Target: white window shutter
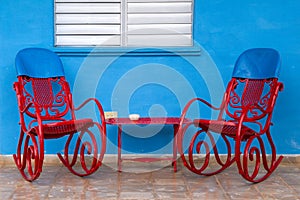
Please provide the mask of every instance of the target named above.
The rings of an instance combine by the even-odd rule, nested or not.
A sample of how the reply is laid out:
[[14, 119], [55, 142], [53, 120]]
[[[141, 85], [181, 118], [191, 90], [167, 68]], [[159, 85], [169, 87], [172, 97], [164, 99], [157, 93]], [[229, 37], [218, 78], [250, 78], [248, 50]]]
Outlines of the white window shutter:
[[55, 0], [55, 44], [58, 46], [91, 46], [95, 45], [102, 46], [153, 46], [193, 46], [192, 32], [193, 16], [193, 0]]
[[55, 44], [58, 46], [120, 46], [121, 36], [121, 0], [56, 0], [55, 5], [55, 37], [56, 35]]
[[127, 34], [127, 45], [130, 46], [192, 46], [192, 15], [193, 7], [192, 0], [129, 0], [127, 2], [128, 11]]

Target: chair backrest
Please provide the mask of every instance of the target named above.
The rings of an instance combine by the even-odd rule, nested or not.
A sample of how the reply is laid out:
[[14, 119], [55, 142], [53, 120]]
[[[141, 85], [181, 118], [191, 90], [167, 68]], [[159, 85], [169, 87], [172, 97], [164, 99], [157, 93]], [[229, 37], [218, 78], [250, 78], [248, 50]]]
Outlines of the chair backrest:
[[20, 50], [16, 56], [15, 63], [17, 74], [19, 76], [25, 76], [37, 78], [47, 78], [64, 76], [64, 71], [62, 63], [59, 57], [53, 52], [47, 49], [39, 48], [25, 48], [27, 49]]
[[59, 57], [53, 52], [49, 50], [40, 48], [27, 48], [18, 52], [16, 56], [16, 68], [18, 79], [14, 86], [18, 96], [18, 101], [20, 109], [30, 108], [26, 112], [26, 114], [33, 118], [37, 118], [36, 111], [38, 107], [39, 114], [43, 120], [62, 120], [60, 118], [66, 115], [70, 109], [71, 101], [70, 97], [71, 97], [69, 86], [64, 77], [64, 72], [62, 63]]
[[238, 58], [235, 64], [235, 66], [233, 72], [232, 77], [238, 78], [259, 79], [278, 78], [279, 76], [281, 61], [279, 53], [275, 49], [267, 48], [252, 48], [254, 49], [249, 49], [243, 52]]
[[268, 48], [256, 48], [247, 50], [240, 55], [235, 64], [231, 80], [228, 85], [223, 103], [227, 115], [228, 115], [234, 120], [239, 120], [242, 113], [246, 113], [244, 120], [249, 121], [257, 120], [262, 118], [273, 110], [278, 91], [282, 89], [282, 83], [278, 82], [279, 71], [281, 62], [279, 53], [276, 50]]

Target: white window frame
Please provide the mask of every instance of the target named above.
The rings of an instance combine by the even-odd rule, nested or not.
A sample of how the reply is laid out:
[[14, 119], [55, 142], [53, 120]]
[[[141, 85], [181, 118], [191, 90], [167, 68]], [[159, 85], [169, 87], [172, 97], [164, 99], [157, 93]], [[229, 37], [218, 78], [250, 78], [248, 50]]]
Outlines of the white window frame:
[[89, 47], [93, 46], [114, 47], [189, 47], [193, 46], [193, 22], [194, 0], [54, 0], [54, 27], [55, 46], [60, 47], [85, 46]]

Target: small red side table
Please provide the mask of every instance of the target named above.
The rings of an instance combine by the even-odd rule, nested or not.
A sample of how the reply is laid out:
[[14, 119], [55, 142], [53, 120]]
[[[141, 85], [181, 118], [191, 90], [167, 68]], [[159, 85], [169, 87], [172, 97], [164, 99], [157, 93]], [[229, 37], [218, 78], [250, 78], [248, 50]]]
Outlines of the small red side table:
[[[153, 162], [163, 160], [172, 160], [172, 164], [175, 172], [177, 171], [177, 162], [176, 164], [177, 156], [177, 146], [176, 135], [178, 131], [180, 121], [180, 117], [152, 117], [154, 118], [147, 117], [143, 117], [136, 120], [132, 120], [128, 118], [112, 118], [106, 119], [106, 123], [110, 125], [117, 125], [118, 127], [118, 171], [120, 172], [122, 171], [121, 167], [121, 163], [123, 159], [121, 158], [122, 144], [122, 125], [160, 125], [158, 124], [167, 125], [173, 125], [174, 134], [173, 149], [173, 157], [171, 158], [130, 158], [126, 160], [130, 160], [142, 162]], [[190, 121], [189, 119], [185, 119], [183, 123], [186, 123]]]

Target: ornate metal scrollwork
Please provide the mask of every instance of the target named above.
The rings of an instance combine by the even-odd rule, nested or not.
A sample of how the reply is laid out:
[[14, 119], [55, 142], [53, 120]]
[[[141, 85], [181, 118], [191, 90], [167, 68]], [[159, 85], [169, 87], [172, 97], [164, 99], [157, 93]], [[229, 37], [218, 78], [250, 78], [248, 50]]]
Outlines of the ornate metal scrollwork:
[[[63, 157], [59, 152], [58, 156], [65, 166], [74, 174], [81, 176], [86, 176], [94, 172], [101, 166], [105, 151], [106, 147], [106, 137], [102, 130], [100, 124], [94, 122], [94, 126], [98, 127], [101, 145], [98, 145], [96, 137], [94, 133], [87, 129], [82, 130], [76, 138], [74, 138], [74, 134], [69, 135], [67, 141], [65, 145]], [[75, 140], [75, 146], [73, 150], [73, 156], [71, 157], [69, 156], [71, 145], [73, 140]], [[75, 167], [77, 162], [80, 162], [81, 170]], [[98, 149], [98, 146], [101, 146], [101, 149]], [[78, 157], [79, 154], [79, 159]]]
[[22, 131], [21, 132], [17, 149], [17, 152], [13, 157], [18, 168], [24, 179], [28, 181], [32, 181], [38, 178], [41, 172], [41, 170], [40, 166], [42, 166], [43, 162], [43, 150], [44, 152], [43, 145], [43, 141], [39, 140], [37, 142], [37, 136], [31, 134], [27, 134]]

